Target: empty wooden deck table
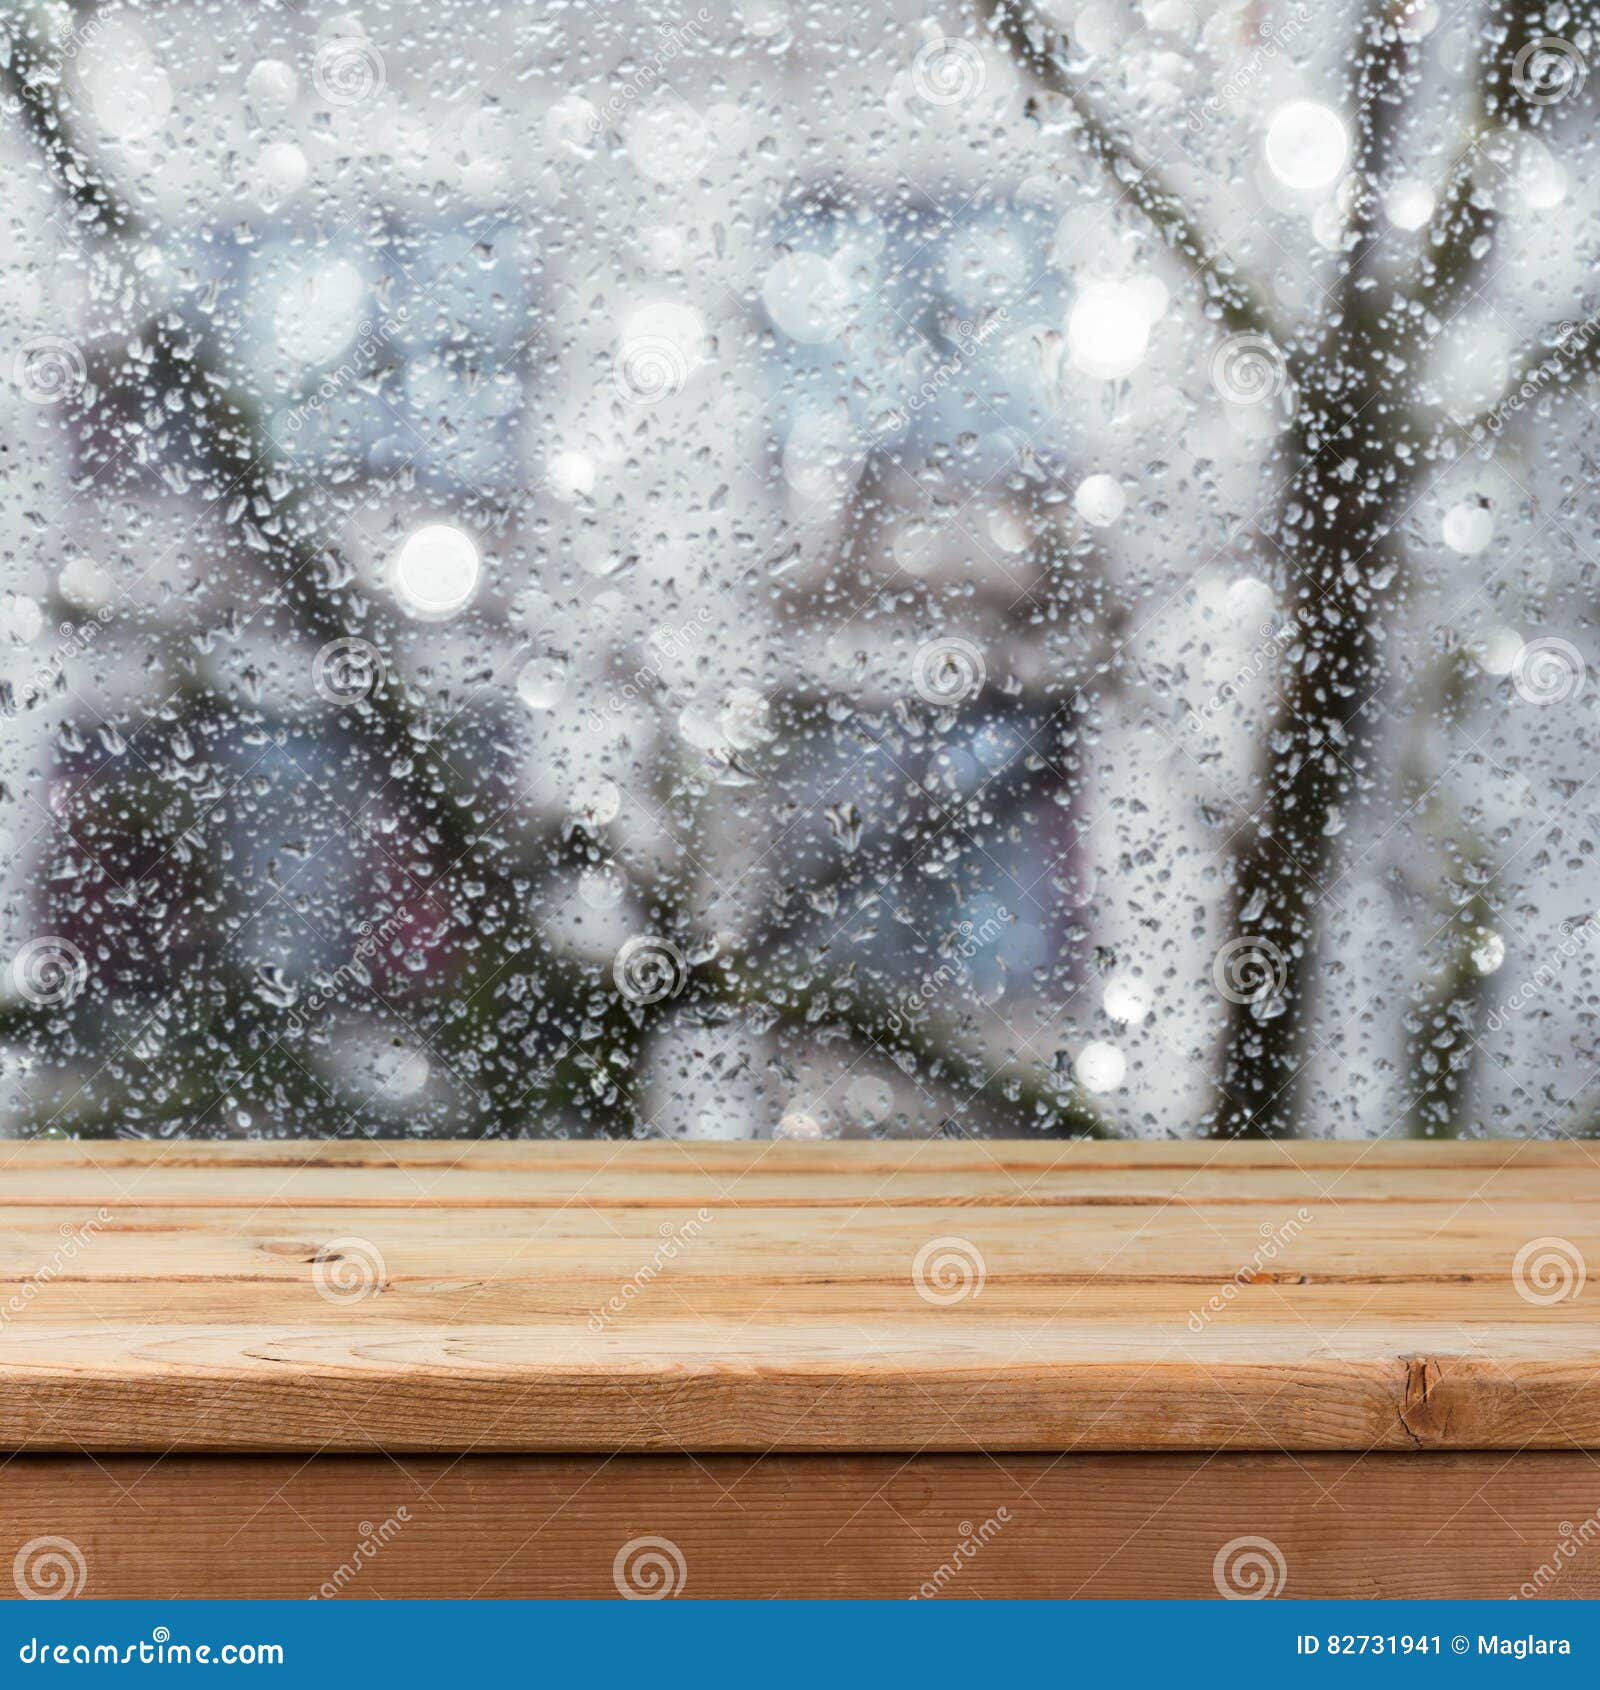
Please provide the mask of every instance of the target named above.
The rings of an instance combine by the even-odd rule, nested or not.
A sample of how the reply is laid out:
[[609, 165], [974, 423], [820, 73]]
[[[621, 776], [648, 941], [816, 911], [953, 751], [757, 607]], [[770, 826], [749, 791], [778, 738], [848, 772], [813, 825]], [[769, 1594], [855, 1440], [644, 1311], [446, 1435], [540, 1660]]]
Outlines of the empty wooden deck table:
[[445, 1143], [228, 1144], [17, 1143], [0, 1148], [0, 1547], [20, 1594], [274, 1596], [1589, 1596], [1600, 1593], [1600, 1339], [1584, 1263], [1600, 1260], [1600, 1152], [1587, 1144]]

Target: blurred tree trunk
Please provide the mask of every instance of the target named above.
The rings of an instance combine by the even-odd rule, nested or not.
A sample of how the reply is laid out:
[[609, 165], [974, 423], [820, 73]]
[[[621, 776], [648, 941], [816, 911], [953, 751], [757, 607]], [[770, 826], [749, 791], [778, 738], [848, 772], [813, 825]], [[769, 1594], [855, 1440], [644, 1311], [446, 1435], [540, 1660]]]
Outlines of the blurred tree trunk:
[[[1231, 911], [1225, 930], [1232, 956], [1220, 1080], [1206, 1127], [1226, 1136], [1273, 1137], [1311, 1132], [1307, 1079], [1318, 1052], [1360, 1005], [1333, 1000], [1325, 988], [1341, 967], [1328, 940], [1340, 917], [1341, 837], [1363, 795], [1385, 782], [1371, 754], [1387, 708], [1386, 613], [1404, 587], [1398, 528], [1436, 470], [1459, 454], [1472, 432], [1417, 419], [1411, 401], [1430, 339], [1469, 302], [1492, 244], [1495, 210], [1476, 179], [1477, 142], [1537, 123], [1554, 108], [1521, 98], [1512, 85], [1518, 52], [1545, 32], [1542, 12], [1528, 4], [1490, 3], [1481, 20], [1479, 82], [1464, 144], [1412, 272], [1398, 282], [1377, 272], [1383, 180], [1395, 167], [1395, 141], [1414, 90], [1420, 41], [1407, 27], [1409, 0], [1367, 0], [1350, 57], [1350, 104], [1356, 124], [1344, 269], [1319, 320], [1291, 336], [1276, 336], [1256, 294], [1067, 70], [1062, 42], [1019, 0], [980, 0], [980, 13], [1039, 89], [1069, 102], [1081, 151], [1110, 173], [1202, 283], [1206, 313], [1232, 330], [1261, 336], [1278, 347], [1295, 399], [1295, 419], [1271, 452], [1264, 471], [1278, 490], [1272, 514], [1260, 524], [1286, 615], [1298, 629], [1273, 684], [1279, 702], [1263, 745], [1255, 801], [1222, 850]], [[1569, 35], [1594, 27], [1596, 0], [1566, 24]]]

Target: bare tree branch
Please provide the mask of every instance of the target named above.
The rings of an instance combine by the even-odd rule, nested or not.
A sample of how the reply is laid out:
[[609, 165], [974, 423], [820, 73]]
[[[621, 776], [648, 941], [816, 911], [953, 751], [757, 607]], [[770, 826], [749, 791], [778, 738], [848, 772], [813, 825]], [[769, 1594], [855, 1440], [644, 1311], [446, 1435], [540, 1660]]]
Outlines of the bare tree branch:
[[1231, 332], [1260, 334], [1283, 347], [1287, 337], [1274, 326], [1269, 310], [1253, 286], [1238, 275], [1230, 259], [1206, 233], [1180, 197], [1158, 171], [1140, 159], [1130, 141], [1119, 133], [1085, 88], [1064, 68], [1057, 41], [1040, 23], [1025, 0], [978, 0], [979, 15], [1040, 89], [1066, 100], [1075, 115], [1074, 138], [1085, 156], [1103, 168], [1154, 227], [1168, 247], [1188, 262], [1206, 289], [1206, 314], [1222, 322]]
[[[1481, 284], [1503, 219], [1498, 203], [1511, 189], [1519, 139], [1555, 125], [1592, 122], [1595, 95], [1580, 72], [1567, 96], [1546, 102], [1534, 97], [1526, 55], [1546, 36], [1540, 12], [1498, 0], [1489, 6], [1483, 25], [1478, 74], [1464, 143], [1453, 164], [1418, 255], [1401, 286], [1401, 293], [1424, 308], [1415, 319], [1421, 341], [1460, 314]], [[1583, 324], [1561, 321], [1549, 325], [1530, 343], [1535, 347], [1497, 401], [1464, 426], [1475, 438], [1499, 430], [1494, 424], [1523, 387], [1566, 389], [1600, 370], [1600, 348], [1591, 313]], [[1566, 27], [1579, 34], [1600, 22], [1594, 0], [1588, 0]], [[1547, 347], [1559, 354], [1553, 361], [1542, 354]]]
[[1540, 331], [1533, 350], [1524, 360], [1494, 404], [1461, 425], [1475, 442], [1504, 433], [1509, 418], [1547, 398], [1565, 399], [1600, 374], [1600, 309], [1583, 305], [1584, 317], [1549, 325]]
[[85, 233], [135, 235], [139, 232], [138, 220], [77, 141], [60, 99], [61, 56], [50, 52], [35, 30], [18, 25], [8, 44], [9, 54], [0, 65], [0, 83], [26, 131], [32, 135], [50, 167], [51, 175], [77, 213]]
[[[398, 770], [391, 788], [407, 819], [406, 847], [422, 849], [444, 876], [469, 861], [474, 938], [450, 983], [451, 1011], [434, 1047], [447, 1061], [468, 1057], [491, 1109], [460, 1131], [517, 1131], [544, 1104], [570, 1125], [580, 1103], [592, 1130], [627, 1131], [628, 1100], [593, 1053], [650, 1036], [685, 1010], [671, 1003], [637, 1005], [595, 984], [588, 970], [521, 941], [512, 920], [536, 871], [484, 839], [478, 793], [447, 764], [427, 756], [428, 709], [395, 682], [363, 705]], [[304, 563], [321, 549], [314, 517], [285, 485], [256, 401], [233, 384], [226, 350], [206, 325], [164, 310], [153, 313], [142, 331], [153, 357], [140, 371], [140, 384], [171, 404], [155, 410], [183, 418], [181, 441], [202, 453], [209, 494], [272, 512], [262, 557], [277, 581], [271, 600], [282, 604], [302, 636], [328, 641], [353, 632], [360, 620], [342, 596]], [[90, 250], [107, 250], [149, 234], [136, 209], [76, 137], [61, 86], [59, 57], [48, 42], [32, 36], [14, 43], [0, 83]], [[708, 1014], [761, 1013], [765, 1025], [808, 1026], [824, 1010], [862, 1052], [877, 1044], [887, 1003], [852, 991], [796, 993], [792, 981], [707, 974], [701, 977]], [[1111, 1136], [1088, 1103], [1021, 1060], [1006, 1071], [1005, 1097], [982, 1101], [986, 1121], [998, 1119], [1009, 1131]], [[984, 1091], [988, 1067], [977, 1055], [953, 1056], [949, 1040], [930, 1029], [903, 1027], [886, 1054], [944, 1078], [954, 1103]], [[254, 996], [248, 982], [231, 977], [207, 1008], [219, 1047], [234, 1041], [220, 1030], [245, 1025]], [[683, 893], [663, 879], [648, 886], [646, 902], [689, 927]], [[122, 1122], [115, 1103], [92, 1104], [73, 1116], [76, 1129], [110, 1133]], [[750, 945], [751, 956], [768, 959], [786, 934], [782, 911]], [[26, 1004], [0, 1014], [0, 1032], [21, 1030], [38, 1018]], [[550, 1005], [574, 1006], [571, 1020], [583, 1030], [565, 1038]], [[93, 385], [102, 392], [115, 385], [117, 368], [109, 364]], [[494, 1094], [501, 1079], [508, 1103]]]
[[[235, 501], [262, 518], [263, 557], [275, 578], [262, 603], [285, 611], [302, 637], [328, 643], [364, 629], [374, 612], [313, 562], [328, 549], [304, 497], [287, 488], [257, 401], [235, 384], [225, 349], [209, 324], [161, 309], [152, 313], [142, 332], [151, 355], [136, 377], [148, 433], [166, 433], [175, 452], [196, 456], [206, 473], [199, 485], [209, 502]], [[524, 903], [526, 871], [507, 854], [487, 819], [480, 795], [442, 758], [429, 753], [437, 730], [433, 710], [395, 675], [346, 710], [378, 737], [392, 775], [390, 791], [407, 816], [406, 853], [442, 881], [450, 875], [481, 934], [496, 935], [495, 951], [504, 963], [516, 958], [512, 918]], [[137, 211], [76, 139], [61, 85], [59, 56], [35, 36], [13, 40], [10, 59], [0, 70], [0, 84], [39, 150], [61, 195], [78, 211], [81, 228], [95, 244], [125, 243], [146, 232]], [[531, 1037], [536, 1008], [526, 1007]], [[518, 1032], [502, 1028], [508, 1043]]]
[[[1528, 68], [1518, 69], [1519, 58], [1545, 35], [1542, 14], [1535, 8], [1518, 6], [1514, 0], [1491, 0], [1481, 21], [1478, 72], [1460, 150], [1454, 160], [1416, 258], [1401, 288], [1411, 297], [1425, 300], [1430, 311], [1440, 318], [1454, 315], [1480, 278], [1499, 223], [1494, 190], [1495, 177], [1504, 180], [1515, 163], [1509, 147], [1522, 135], [1570, 117], [1575, 110], [1592, 108], [1593, 98], [1580, 82], [1569, 99], [1545, 103], [1529, 97]], [[1587, 25], [1594, 27], [1593, 2], [1589, 0]]]
[[[1304, 1131], [1303, 1095], [1310, 1055], [1317, 1046], [1325, 899], [1339, 874], [1335, 846], [1346, 816], [1370, 777], [1368, 752], [1385, 677], [1378, 587], [1396, 561], [1392, 527], [1405, 504], [1416, 459], [1394, 451], [1394, 431], [1407, 435], [1406, 409], [1395, 396], [1402, 369], [1392, 357], [1399, 305], [1370, 276], [1381, 216], [1377, 180], [1393, 163], [1418, 44], [1405, 1], [1368, 0], [1355, 49], [1352, 94], [1360, 125], [1354, 168], [1358, 196], [1347, 228], [1345, 269], [1321, 323], [1299, 338], [1291, 366], [1300, 399], [1296, 421], [1274, 447], [1272, 472], [1285, 486], [1280, 509], [1261, 524], [1273, 544], [1301, 638], [1278, 683], [1280, 709], [1265, 743], [1261, 801], [1230, 847], [1225, 873], [1233, 895], [1232, 930], [1237, 941], [1253, 947], [1282, 988], [1271, 997], [1231, 998], [1218, 1094], [1211, 1119], [1214, 1130], [1237, 1136], [1280, 1136]], [[1071, 99], [1076, 91], [1056, 58], [1008, 6], [1003, 15], [1025, 68]], [[1151, 216], [1168, 219], [1169, 243], [1192, 254], [1203, 250], [1190, 220], [1154, 189], [1145, 202]], [[1236, 322], [1249, 320], [1255, 293], [1230, 272], [1209, 285], [1233, 303]], [[1091, 135], [1110, 134], [1091, 106]], [[1108, 168], [1121, 151], [1106, 146]]]

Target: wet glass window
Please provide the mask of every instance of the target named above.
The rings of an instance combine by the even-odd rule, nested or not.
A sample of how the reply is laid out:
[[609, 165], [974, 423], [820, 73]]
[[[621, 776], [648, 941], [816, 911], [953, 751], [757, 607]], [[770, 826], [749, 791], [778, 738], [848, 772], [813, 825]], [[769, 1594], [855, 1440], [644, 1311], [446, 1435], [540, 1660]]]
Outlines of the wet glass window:
[[55, 4], [18, 5], [3, 23], [0, 327], [0, 1131], [13, 1136], [1070, 1137], [1586, 1134], [1596, 1116], [1600, 660], [1594, 17], [1589, 5], [990, 0], [939, 9], [755, 0], [728, 6]]

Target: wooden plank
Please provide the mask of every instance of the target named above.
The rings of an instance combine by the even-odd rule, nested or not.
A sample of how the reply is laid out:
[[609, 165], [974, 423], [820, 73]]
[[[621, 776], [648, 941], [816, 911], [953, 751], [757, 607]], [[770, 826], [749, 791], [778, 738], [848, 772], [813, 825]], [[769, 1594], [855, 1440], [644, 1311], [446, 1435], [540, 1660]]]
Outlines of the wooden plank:
[[[1564, 1144], [1163, 1146], [910, 1144], [738, 1145], [55, 1145], [7, 1146], [0, 1187], [0, 1446], [13, 1449], [790, 1450], [1492, 1449], [1600, 1447], [1600, 1331], [1581, 1292], [1586, 1262], [1600, 1252], [1600, 1188], [1587, 1147]], [[1013, 1201], [1018, 1174], [1062, 1201]]]
[[1600, 1144], [1568, 1137], [1452, 1141], [1366, 1140], [1215, 1141], [1188, 1139], [1129, 1139], [1096, 1141], [939, 1139], [719, 1141], [579, 1140], [300, 1139], [232, 1141], [117, 1139], [0, 1141], [0, 1167], [278, 1167], [381, 1168], [416, 1167], [636, 1169], [651, 1172], [679, 1163], [738, 1173], [755, 1160], [809, 1177], [821, 1172], [917, 1168], [969, 1172], [990, 1168], [1035, 1169], [1057, 1166], [1144, 1168], [1245, 1167], [1344, 1168], [1356, 1163], [1403, 1167], [1594, 1166]]
[[457, 1285], [431, 1290], [403, 1288], [336, 1309], [307, 1287], [253, 1287], [246, 1303], [232, 1286], [171, 1285], [154, 1306], [145, 1286], [53, 1286], [50, 1307], [11, 1322], [0, 1339], [0, 1432], [9, 1448], [676, 1450], [868, 1449], [1493, 1448], [1600, 1446], [1600, 1347], [1592, 1322], [1570, 1311], [1538, 1326], [1517, 1315], [1506, 1292], [1480, 1313], [1464, 1309], [1459, 1288], [1441, 1287], [1405, 1323], [1372, 1307], [1366, 1287], [1247, 1287], [1226, 1314], [1192, 1333], [1182, 1297], [1144, 1287], [1088, 1288], [1068, 1303], [1038, 1287], [1000, 1322], [980, 1310], [937, 1310], [878, 1293], [875, 1308], [841, 1300], [838, 1287], [804, 1287], [805, 1311], [789, 1295], [724, 1289], [716, 1299], [668, 1297], [591, 1331], [596, 1287], [563, 1304], [530, 1307], [521, 1288]]
[[272, 1450], [714, 1451], [1263, 1449], [1405, 1450], [1415, 1448], [1525, 1449], [1595, 1447], [1600, 1430], [1590, 1399], [1594, 1369], [1523, 1362], [1513, 1383], [1498, 1366], [1461, 1358], [1235, 1367], [1106, 1368], [952, 1363], [943, 1370], [773, 1366], [753, 1385], [736, 1376], [744, 1358], [700, 1369], [545, 1366], [523, 1372], [499, 1355], [438, 1341], [350, 1357], [329, 1344], [264, 1345], [244, 1364], [199, 1355], [175, 1341], [162, 1371], [50, 1370], [4, 1381], [7, 1446], [38, 1450]]
[[[1070, 1144], [1022, 1147], [997, 1141], [995, 1153], [963, 1144], [542, 1145], [486, 1144], [452, 1146], [396, 1144], [392, 1160], [372, 1145], [11, 1145], [0, 1159], [0, 1213], [14, 1206], [509, 1207], [670, 1207], [712, 1202], [724, 1207], [1057, 1206], [1276, 1203], [1317, 1198], [1345, 1203], [1600, 1202], [1600, 1148], [1581, 1144], [1352, 1145], [1240, 1146]], [[225, 1190], [215, 1177], [222, 1166], [229, 1170]]]
[[526, 1171], [472, 1175], [451, 1171], [245, 1171], [220, 1191], [213, 1172], [187, 1168], [157, 1176], [92, 1170], [0, 1175], [0, 1212], [27, 1207], [350, 1208], [678, 1208], [710, 1202], [724, 1208], [894, 1208], [1196, 1207], [1216, 1203], [1277, 1205], [1317, 1201], [1388, 1206], [1400, 1203], [1457, 1206], [1478, 1201], [1600, 1203], [1600, 1192], [1586, 1184], [1574, 1195], [1572, 1180], [1594, 1181], [1596, 1171], [1456, 1171], [1437, 1174], [1369, 1169], [1331, 1175], [1316, 1185], [1287, 1170], [1187, 1170], [1179, 1182], [1158, 1172], [1041, 1173], [1024, 1186], [1006, 1175], [937, 1178], [899, 1175], [885, 1191], [876, 1188], [882, 1176], [834, 1175], [803, 1182], [791, 1175], [708, 1176], [665, 1170], [659, 1175], [538, 1174]]
[[[916, 1253], [928, 1240], [955, 1231], [981, 1254], [990, 1280], [1070, 1285], [1088, 1280], [1212, 1285], [1248, 1266], [1253, 1280], [1379, 1284], [1430, 1281], [1506, 1283], [1515, 1247], [1502, 1251], [1501, 1240], [1538, 1238], [1555, 1208], [1554, 1202], [1346, 1205], [1290, 1198], [1278, 1205], [1207, 1203], [1202, 1225], [1185, 1208], [1106, 1205], [1078, 1211], [976, 1207], [955, 1218], [935, 1205], [856, 1206], [847, 1211], [682, 1205], [648, 1210], [571, 1205], [559, 1208], [164, 1207], [116, 1205], [96, 1224], [94, 1209], [49, 1205], [0, 1211], [0, 1280], [25, 1280], [74, 1232], [94, 1224], [92, 1243], [61, 1262], [54, 1280], [153, 1279], [311, 1280], [316, 1263], [334, 1239], [359, 1236], [381, 1254], [388, 1284], [453, 1277], [488, 1281], [628, 1278], [667, 1236], [682, 1235], [683, 1245], [655, 1269], [662, 1281], [735, 1279], [742, 1284], [869, 1280], [908, 1283]], [[1600, 1260], [1600, 1206], [1584, 1205], [1565, 1216], [1565, 1236], [1588, 1257]]]
[[1154, 1360], [1178, 1351], [1215, 1358], [1269, 1362], [1275, 1357], [1389, 1357], [1400, 1318], [1407, 1334], [1485, 1350], [1520, 1342], [1530, 1355], [1554, 1359], [1586, 1354], [1600, 1339], [1586, 1296], [1541, 1309], [1536, 1320], [1512, 1284], [1406, 1284], [1403, 1317], [1371, 1285], [1268, 1283], [1240, 1285], [1222, 1310], [1196, 1323], [1194, 1286], [1108, 1280], [1064, 1287], [1045, 1282], [988, 1283], [978, 1295], [947, 1307], [924, 1303], [908, 1282], [797, 1280], [765, 1287], [698, 1281], [678, 1292], [661, 1282], [596, 1323], [590, 1317], [615, 1280], [492, 1281], [458, 1278], [399, 1284], [380, 1282], [358, 1300], [329, 1299], [305, 1280], [62, 1281], [31, 1297], [24, 1281], [0, 1285], [0, 1361], [47, 1355], [60, 1334], [71, 1333], [83, 1353], [113, 1354], [137, 1325], [210, 1343], [236, 1328], [354, 1344], [365, 1333], [377, 1344], [428, 1333], [470, 1345], [476, 1333], [503, 1352], [514, 1343], [561, 1342], [572, 1354], [631, 1357], [742, 1354], [764, 1360], [769, 1341], [781, 1355], [788, 1334], [807, 1332], [814, 1346], [838, 1333], [841, 1359], [870, 1337], [895, 1335], [894, 1355], [979, 1356], [1009, 1333], [1046, 1356], [1106, 1363]]
[[1587, 1455], [1319, 1456], [952, 1456], [712, 1457], [220, 1458], [14, 1458], [0, 1474], [0, 1540], [67, 1539], [82, 1561], [77, 1594], [91, 1598], [611, 1598], [661, 1576], [679, 1597], [1216, 1598], [1225, 1589], [1268, 1589], [1285, 1598], [1494, 1598], [1516, 1595], [1590, 1600], [1600, 1595], [1600, 1545], [1591, 1539], [1596, 1471]]

